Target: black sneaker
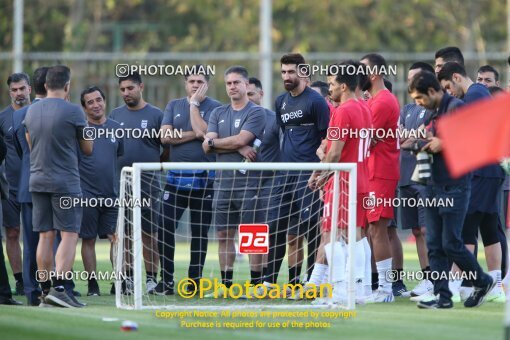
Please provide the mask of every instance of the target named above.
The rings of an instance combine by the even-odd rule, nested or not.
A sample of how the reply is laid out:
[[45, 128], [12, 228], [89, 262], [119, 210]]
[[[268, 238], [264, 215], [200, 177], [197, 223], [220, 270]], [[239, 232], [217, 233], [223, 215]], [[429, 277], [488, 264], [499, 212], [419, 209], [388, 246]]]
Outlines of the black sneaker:
[[75, 304], [79, 308], [87, 306], [87, 304], [82, 302], [78, 301], [74, 295], [70, 295], [68, 294], [70, 298]]
[[15, 282], [15, 293], [12, 295], [20, 296], [25, 296], [24, 289], [23, 281], [20, 280]]
[[115, 295], [116, 293], [115, 287], [115, 283], [111, 283], [110, 295]]
[[45, 302], [55, 306], [61, 307], [72, 308], [79, 308], [83, 307], [83, 305], [74, 301], [76, 300], [70, 297], [72, 296], [68, 294], [64, 291], [58, 291], [54, 288], [51, 288], [49, 293], [45, 298]]
[[72, 295], [75, 297], [80, 297], [82, 296], [81, 293], [75, 290], [72, 290]]
[[164, 281], [160, 281], [156, 286], [154, 290], [154, 294], [159, 295], [174, 295], [174, 282], [166, 283]]
[[396, 297], [409, 297], [410, 295], [410, 293], [405, 285], [402, 281], [397, 281], [392, 283], [392, 287], [393, 295]]
[[468, 297], [464, 303], [464, 306], [469, 308], [473, 307], [477, 307], [484, 303], [486, 297], [489, 292], [493, 289], [496, 284], [496, 281], [491, 278], [493, 277], [488, 276], [489, 281], [488, 282], [485, 286], [481, 287], [474, 287], [472, 294]]
[[100, 290], [98, 284], [96, 280], [90, 280], [88, 283], [88, 289], [87, 296], [100, 296]]
[[433, 299], [435, 300], [421, 301], [417, 303], [417, 307], [421, 309], [448, 309], [453, 308], [453, 303], [451, 300], [444, 302], [446, 301], [441, 301], [437, 299]]

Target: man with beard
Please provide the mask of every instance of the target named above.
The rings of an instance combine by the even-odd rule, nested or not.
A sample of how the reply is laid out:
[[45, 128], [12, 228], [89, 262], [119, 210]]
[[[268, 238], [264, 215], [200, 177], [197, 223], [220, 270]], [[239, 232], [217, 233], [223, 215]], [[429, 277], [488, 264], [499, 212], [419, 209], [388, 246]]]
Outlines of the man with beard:
[[[118, 167], [119, 171], [125, 166], [131, 167], [133, 163], [166, 161], [169, 155], [160, 154], [161, 143], [158, 136], [163, 117], [162, 110], [146, 102], [142, 97], [144, 86], [141, 77], [136, 71], [124, 77], [119, 77], [119, 86], [120, 92], [126, 105], [115, 108], [108, 117], [120, 123], [121, 129], [132, 130], [148, 130], [150, 136], [141, 138], [131, 138], [126, 134], [124, 141], [124, 154], [119, 159]], [[159, 263], [158, 240], [158, 230], [160, 215], [158, 199], [160, 195], [159, 178], [156, 172], [143, 172], [141, 180], [141, 193], [142, 199], [147, 198], [151, 200], [151, 207], [142, 207], [141, 211], [142, 217], [142, 239], [146, 273], [146, 289], [147, 293], [153, 293], [157, 283], [157, 272]], [[132, 259], [127, 255], [127, 280], [123, 282], [123, 293], [128, 294], [132, 293]], [[126, 232], [132, 234], [132, 229]], [[128, 241], [127, 248], [131, 246]]]
[[[20, 205], [23, 237], [23, 278], [25, 294], [28, 301], [28, 305], [35, 306], [40, 304], [41, 289], [36, 277], [37, 264], [36, 259], [36, 253], [39, 240], [39, 233], [33, 230], [32, 215], [33, 208], [32, 203], [32, 196], [29, 190], [30, 168], [30, 150], [25, 135], [25, 129], [22, 123], [26, 116], [29, 106], [25, 107], [13, 113], [13, 127], [15, 144], [18, 155], [21, 160], [20, 177], [18, 186], [17, 199]], [[35, 94], [35, 98], [32, 104], [37, 102], [46, 97], [47, 93], [45, 86], [48, 67], [40, 67], [34, 71], [33, 80], [33, 87]], [[71, 290], [74, 286], [69, 287]]]
[[[377, 200], [382, 198], [391, 200], [395, 197], [395, 193], [399, 177], [399, 146], [395, 137], [399, 119], [399, 104], [397, 98], [385, 88], [383, 75], [380, 71], [386, 69], [386, 61], [380, 54], [368, 54], [361, 59], [361, 63], [375, 69], [375, 73], [369, 75], [368, 80], [362, 90], [370, 92], [371, 98], [368, 102], [372, 115], [373, 129], [383, 129], [388, 136], [386, 138], [373, 140], [368, 164], [369, 174], [369, 188], [370, 196]], [[368, 301], [377, 303], [394, 301], [394, 296], [392, 290], [392, 285], [387, 279], [387, 272], [392, 269], [392, 258], [387, 228], [389, 223], [394, 217], [394, 208], [387, 206], [376, 206], [368, 212], [369, 232], [371, 236], [379, 283], [377, 291]]]
[[[497, 162], [474, 171], [471, 183], [471, 194], [468, 208], [462, 232], [463, 239], [466, 246], [473, 253], [478, 242], [478, 229], [481, 233], [489, 273], [497, 284], [487, 297], [487, 301], [494, 301], [505, 302], [505, 297], [501, 285], [501, 267], [502, 259], [506, 257], [506, 251], [502, 254], [502, 244], [506, 243], [506, 239], [500, 239], [499, 227], [501, 229], [500, 211], [502, 186], [505, 178], [504, 171]], [[467, 105], [480, 100], [485, 100], [491, 97], [490, 93], [485, 85], [473, 82], [467, 75], [464, 67], [456, 62], [447, 62], [437, 76], [443, 88], [456, 97], [463, 100]], [[455, 296], [455, 289], [460, 284], [452, 281], [450, 289]], [[490, 112], [486, 113], [490, 118]]]
[[427, 309], [448, 308], [453, 308], [452, 293], [448, 286], [448, 273], [450, 269], [449, 258], [462, 270], [476, 277], [473, 281], [474, 290], [470, 297], [464, 302], [464, 307], [476, 307], [482, 304], [496, 283], [491, 276], [486, 274], [480, 266], [471, 252], [466, 248], [462, 239], [462, 231], [471, 192], [471, 174], [456, 178], [452, 178], [448, 170], [443, 156], [441, 139], [437, 135], [437, 120], [463, 105], [462, 101], [444, 93], [439, 82], [433, 73], [422, 71], [414, 76], [409, 86], [409, 93], [417, 104], [434, 111], [427, 126], [428, 142], [420, 149], [432, 155], [433, 159], [431, 166], [431, 179], [427, 185], [426, 199], [449, 200], [453, 201], [453, 206], [425, 206], [426, 237], [431, 271], [436, 272], [438, 278], [434, 280], [434, 295], [439, 297], [431, 300], [418, 302], [418, 307]]
[[[328, 140], [325, 153], [321, 159], [322, 163], [357, 163], [357, 189], [356, 240], [352, 240], [355, 244], [355, 261], [356, 301], [362, 302], [365, 295], [364, 284], [366, 264], [364, 243], [361, 236], [361, 230], [366, 224], [366, 212], [363, 208], [363, 203], [368, 191], [368, 174], [367, 163], [370, 141], [368, 136], [361, 138], [362, 131], [370, 129], [372, 125], [369, 112], [364, 110], [356, 96], [356, 88], [358, 84], [358, 78], [356, 74], [341, 73], [328, 76], [330, 98], [334, 102], [340, 104], [331, 114], [329, 129], [341, 131], [338, 138]], [[339, 207], [333, 207], [333, 176], [326, 179], [321, 175], [321, 171], [314, 171], [309, 181], [310, 189], [315, 190], [323, 188], [324, 192], [324, 205], [322, 225], [322, 238], [317, 257], [317, 261], [313, 270], [308, 287], [314, 287], [310, 284], [320, 285], [332, 260], [328, 259], [325, 247], [329, 247], [331, 228], [342, 228], [345, 236], [347, 216], [348, 195], [342, 193]], [[334, 242], [334, 250], [335, 258], [333, 262], [334, 274], [330, 281], [334, 284], [332, 302], [337, 303], [346, 303], [346, 293], [345, 262], [347, 253], [343, 244], [339, 242]], [[333, 209], [338, 209], [338, 220], [336, 225], [332, 225], [332, 219]], [[344, 183], [348, 180], [348, 175], [342, 172], [340, 182]], [[345, 61], [339, 66], [355, 65], [354, 61]], [[322, 149], [317, 152], [322, 155]], [[325, 303], [322, 301], [317, 304]]]
[[[308, 241], [307, 276], [311, 275], [315, 261], [316, 252], [320, 242], [319, 231], [320, 203], [318, 191], [312, 191], [307, 185], [311, 172], [307, 171], [288, 171], [279, 177], [276, 191], [273, 195], [271, 204], [274, 217], [270, 219], [270, 246], [268, 258], [268, 265], [265, 275], [265, 285], [269, 286], [277, 282], [277, 278], [285, 253], [285, 240], [288, 233], [289, 284], [298, 284], [304, 255], [301, 246], [304, 236]], [[329, 122], [329, 109], [327, 103], [321, 95], [308, 87], [304, 79], [300, 78], [297, 71], [298, 65], [306, 63], [301, 54], [287, 54], [280, 59], [281, 67], [281, 75], [286, 92], [278, 97], [275, 102], [276, 121], [283, 133], [283, 138], [281, 150], [282, 162], [320, 162], [316, 152], [326, 134]]]
[[[175, 233], [178, 223], [186, 209], [190, 209], [191, 252], [188, 277], [198, 283], [201, 278], [207, 252], [208, 242], [208, 232], [212, 216], [213, 171], [199, 170], [176, 171], [168, 170], [167, 181], [163, 196], [163, 221], [162, 230], [159, 234], [161, 269], [161, 280], [155, 289], [156, 295], [172, 295], [174, 291], [174, 269]], [[183, 98], [172, 100], [166, 106], [162, 123], [162, 143], [170, 145], [170, 162], [216, 162], [216, 154], [206, 155], [202, 148], [202, 142], [207, 131], [207, 124], [213, 109], [222, 104], [206, 95], [208, 88], [209, 75], [201, 73], [184, 75], [184, 85], [187, 96]], [[172, 135], [173, 129], [181, 129], [182, 137]], [[200, 69], [201, 65], [197, 65], [196, 69]]]
[[3, 218], [3, 225], [6, 230], [6, 250], [16, 282], [16, 295], [24, 295], [24, 288], [22, 273], [22, 264], [21, 249], [19, 241], [20, 233], [20, 205], [17, 200], [17, 190], [20, 177], [21, 161], [17, 154], [14, 142], [13, 125], [13, 112], [31, 104], [30, 97], [31, 90], [30, 81], [28, 75], [24, 73], [15, 73], [8, 76], [7, 83], [11, 100], [11, 104], [0, 113], [0, 129], [5, 137], [5, 141], [7, 148], [7, 153], [5, 161], [5, 173], [9, 187], [9, 197], [3, 200], [2, 204]]

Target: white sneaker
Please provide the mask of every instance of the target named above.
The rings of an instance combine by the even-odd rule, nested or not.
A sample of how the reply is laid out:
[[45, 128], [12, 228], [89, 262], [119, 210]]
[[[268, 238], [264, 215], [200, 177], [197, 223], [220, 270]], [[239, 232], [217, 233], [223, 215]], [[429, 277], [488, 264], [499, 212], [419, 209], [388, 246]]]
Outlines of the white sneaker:
[[459, 289], [459, 293], [461, 302], [463, 302], [471, 295], [473, 291], [473, 287], [462, 287]]
[[366, 299], [366, 303], [389, 303], [394, 302], [395, 299], [392, 291], [393, 290], [385, 291], [378, 289], [377, 291]]
[[421, 281], [420, 281], [418, 285], [410, 292], [411, 297], [414, 297], [426, 294], [426, 293], [434, 291], [433, 290], [433, 284], [430, 280], [425, 279]]
[[410, 298], [411, 301], [418, 302], [422, 302], [420, 301], [426, 302], [437, 298], [439, 298], [435, 296], [431, 290], [430, 292], [428, 292], [419, 296], [415, 296]]
[[506, 296], [500, 285], [498, 288], [497, 284], [489, 293], [486, 298], [486, 301], [490, 302], [505, 303], [506, 301]]
[[214, 292], [204, 295], [204, 298], [215, 298], [222, 299], [226, 297], [228, 297], [228, 292], [225, 291], [225, 288], [221, 287], [215, 292]]
[[334, 283], [332, 297], [332, 302], [335, 304], [341, 304], [343, 305], [347, 304], [346, 283], [344, 282]]
[[[266, 288], [266, 299], [270, 299], [269, 294], [269, 292], [272, 288], [273, 290], [272, 284], [268, 282], [263, 282], [263, 284]], [[257, 289], [257, 296], [263, 296], [264, 294], [264, 287], [258, 286]]]
[[157, 283], [154, 279], [150, 278], [146, 280], [146, 290], [147, 294], [155, 294], [155, 289], [157, 285]]
[[321, 305], [328, 305], [333, 300], [330, 298], [319, 298], [321, 297], [315, 299], [315, 300], [311, 302], [311, 304], [316, 306]]

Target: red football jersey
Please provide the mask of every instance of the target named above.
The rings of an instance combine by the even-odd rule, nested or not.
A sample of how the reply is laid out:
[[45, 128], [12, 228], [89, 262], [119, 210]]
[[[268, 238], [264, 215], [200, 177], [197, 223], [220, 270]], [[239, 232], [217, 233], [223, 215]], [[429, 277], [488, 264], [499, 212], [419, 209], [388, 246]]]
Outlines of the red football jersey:
[[[363, 109], [362, 105], [357, 99], [351, 99], [337, 107], [335, 111], [331, 116], [330, 123], [330, 128], [338, 128], [340, 132], [339, 139], [345, 143], [341, 153], [340, 162], [345, 163], [357, 163], [357, 193], [368, 193], [368, 158], [370, 145], [369, 130], [372, 127], [370, 114]], [[330, 138], [328, 142], [326, 151], [329, 151], [332, 142]]]
[[375, 145], [371, 148], [368, 166], [370, 178], [394, 179], [398, 180], [400, 175], [399, 157], [400, 153], [400, 146], [397, 134], [400, 110], [398, 100], [389, 90], [385, 89], [380, 91], [372, 98], [368, 102], [371, 111], [373, 128], [376, 130], [375, 136], [381, 136], [385, 138], [377, 140]]

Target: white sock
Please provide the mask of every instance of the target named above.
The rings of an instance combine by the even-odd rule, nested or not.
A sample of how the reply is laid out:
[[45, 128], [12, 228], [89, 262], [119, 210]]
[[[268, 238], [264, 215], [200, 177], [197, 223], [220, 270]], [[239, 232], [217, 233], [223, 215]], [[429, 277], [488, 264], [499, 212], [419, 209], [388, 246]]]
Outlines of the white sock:
[[319, 286], [322, 282], [324, 275], [325, 277], [326, 272], [328, 269], [328, 265], [317, 263], [315, 263], [310, 279], [307, 284], [313, 284], [317, 286]]
[[458, 293], [462, 283], [462, 280], [453, 280], [449, 281], [449, 288], [452, 294], [454, 295]]
[[329, 266], [327, 265], [326, 264], [327, 268], [323, 277], [321, 284], [324, 284], [329, 283]]
[[489, 271], [489, 274], [493, 279], [496, 282], [496, 286], [494, 288], [494, 290], [499, 289], [497, 290], [501, 289], [502, 285], [501, 280], [501, 270], [492, 270], [494, 271]]
[[329, 243], [325, 246], [325, 250], [326, 256], [328, 263], [328, 265], [333, 266], [333, 276], [334, 277], [330, 278], [332, 283], [340, 282], [341, 281], [345, 281], [346, 257], [346, 253], [345, 244], [340, 242], [334, 242], [334, 258], [332, 261], [331, 254], [331, 244]]
[[376, 266], [378, 273], [379, 285], [379, 289], [385, 292], [391, 292], [392, 290], [392, 285], [391, 283], [387, 281], [387, 275], [386, 273], [391, 270], [392, 266], [392, 257], [388, 258], [388, 259], [376, 262]]
[[504, 287], [505, 291], [509, 291], [508, 286], [509, 288], [510, 278], [510, 269], [506, 274], [502, 280], [502, 284]]
[[372, 292], [371, 283], [372, 277], [371, 258], [372, 254], [370, 246], [367, 238], [366, 237], [361, 240], [364, 248], [365, 259], [364, 270], [364, 282], [363, 280], [364, 285], [365, 295], [367, 296], [371, 294]]

